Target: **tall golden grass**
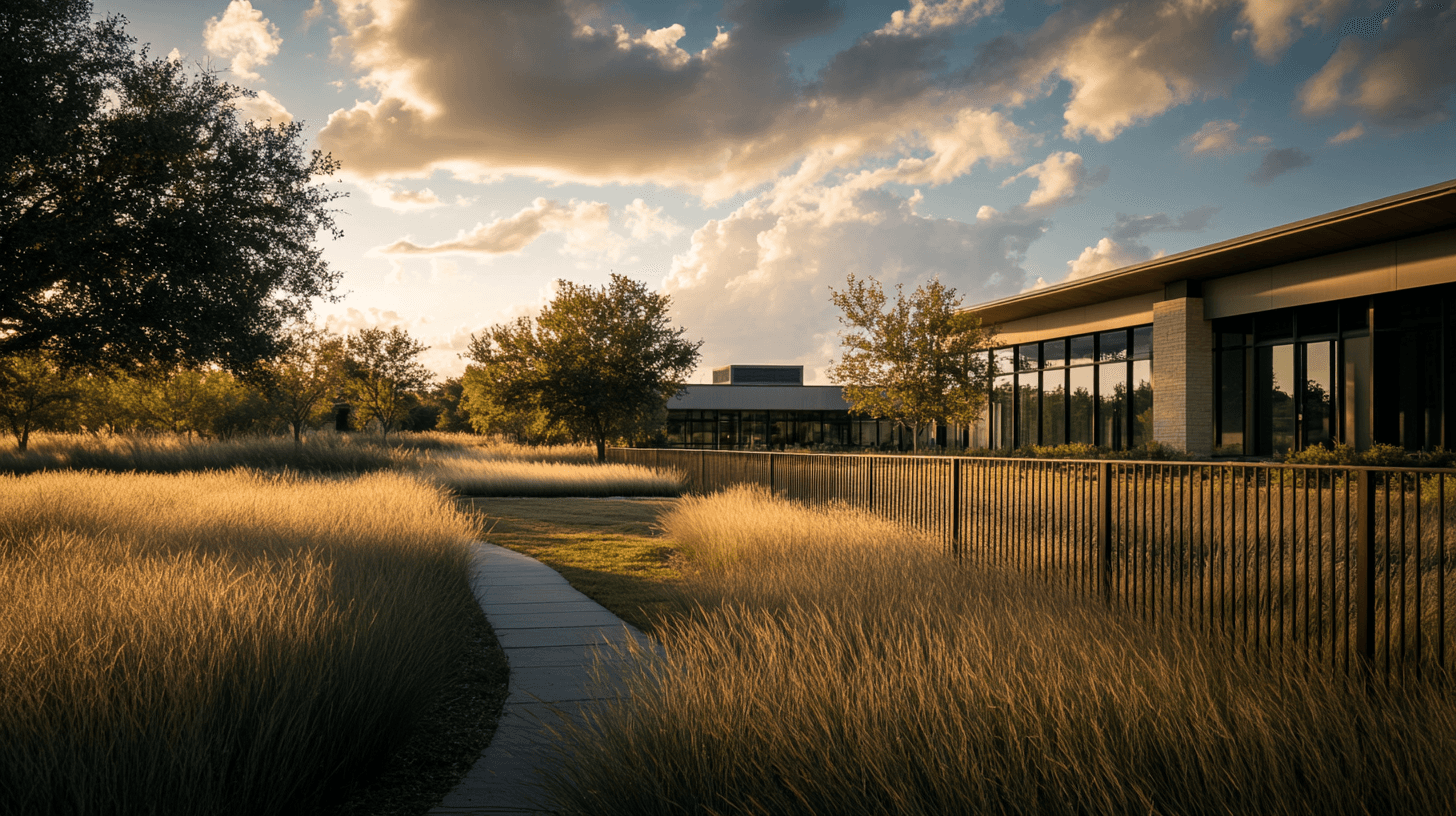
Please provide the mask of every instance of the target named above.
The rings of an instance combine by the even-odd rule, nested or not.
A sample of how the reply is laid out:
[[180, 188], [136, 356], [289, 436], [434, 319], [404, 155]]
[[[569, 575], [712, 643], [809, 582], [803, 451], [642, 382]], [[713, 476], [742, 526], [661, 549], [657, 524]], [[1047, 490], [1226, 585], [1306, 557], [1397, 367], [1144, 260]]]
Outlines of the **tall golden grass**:
[[535, 461], [513, 458], [489, 458], [470, 453], [454, 453], [442, 455], [426, 455], [421, 466], [422, 475], [464, 495], [479, 496], [552, 497], [674, 496], [682, 492], [685, 480], [680, 472], [621, 464], [582, 464], [558, 461]]
[[685, 497], [661, 524], [683, 554], [684, 613], [664, 630], [665, 658], [643, 655], [628, 695], [564, 737], [571, 762], [550, 782], [563, 813], [1008, 814], [1450, 813], [1456, 810], [1456, 701], [1430, 685], [1371, 691], [1323, 672], [1241, 658], [1170, 625], [1153, 627], [1009, 572], [965, 568], [939, 554], [936, 543], [871, 515], [839, 506], [809, 510], [742, 487], [707, 497]]
[[91, 470], [115, 472], [178, 473], [239, 468], [310, 473], [362, 473], [388, 469], [418, 473], [457, 492], [479, 496], [675, 496], [682, 491], [683, 479], [676, 471], [595, 463], [594, 447], [585, 445], [523, 446], [465, 433], [400, 433], [385, 444], [370, 436], [318, 433], [299, 446], [289, 437], [251, 437], [227, 440], [191, 440], [173, 435], [136, 435], [94, 436], [67, 434], [38, 434], [24, 453], [12, 446], [0, 447], [0, 473], [32, 473], [62, 470]]
[[401, 743], [419, 714], [450, 685], [458, 629], [471, 613], [467, 544], [479, 532], [439, 488], [399, 474], [309, 478], [238, 471], [175, 476], [66, 473], [0, 476], [0, 772], [0, 812], [19, 814], [225, 814], [314, 813]]

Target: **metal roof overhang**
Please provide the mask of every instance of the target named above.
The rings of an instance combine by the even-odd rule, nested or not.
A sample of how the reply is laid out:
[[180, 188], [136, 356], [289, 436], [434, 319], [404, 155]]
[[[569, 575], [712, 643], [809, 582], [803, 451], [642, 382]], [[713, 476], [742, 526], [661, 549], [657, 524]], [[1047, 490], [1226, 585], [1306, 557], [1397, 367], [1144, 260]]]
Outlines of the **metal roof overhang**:
[[965, 309], [991, 325], [1162, 290], [1166, 284], [1184, 280], [1207, 280], [1417, 235], [1456, 226], [1456, 179], [1441, 183], [1116, 270], [1023, 293]]

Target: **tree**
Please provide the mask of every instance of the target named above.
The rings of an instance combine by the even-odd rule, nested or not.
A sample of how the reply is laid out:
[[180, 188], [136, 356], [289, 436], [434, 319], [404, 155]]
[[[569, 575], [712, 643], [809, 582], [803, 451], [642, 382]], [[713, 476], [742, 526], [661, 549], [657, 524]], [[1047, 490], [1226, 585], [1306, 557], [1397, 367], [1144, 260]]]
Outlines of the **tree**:
[[348, 393], [358, 404], [359, 409], [378, 422], [382, 441], [398, 425], [411, 405], [418, 404], [411, 393], [429, 385], [430, 373], [417, 359], [426, 347], [411, 338], [406, 330], [394, 326], [387, 331], [376, 327], [363, 329], [347, 337], [345, 353], [348, 376]]
[[237, 371], [278, 352], [284, 327], [307, 313], [311, 298], [328, 296], [337, 279], [314, 244], [321, 230], [339, 236], [328, 204], [340, 195], [313, 183], [316, 176], [334, 173], [338, 164], [317, 150], [305, 156], [302, 123], [259, 125], [240, 121], [234, 102], [254, 93], [222, 82], [210, 71], [188, 76], [181, 64], [135, 51], [118, 17], [91, 23], [89, 0], [8, 0], [0, 9], [0, 95], [7, 109], [0, 119], [0, 356], [44, 349], [56, 353], [62, 362], [189, 364], [217, 363]]
[[469, 365], [461, 381], [462, 389], [461, 406], [469, 418], [470, 425], [476, 433], [486, 435], [503, 435], [521, 444], [532, 445], [562, 444], [573, 441], [572, 435], [562, 422], [553, 420], [544, 409], [532, 403], [508, 408], [495, 402], [492, 385], [481, 366]]
[[74, 403], [81, 394], [77, 384], [49, 355], [39, 352], [31, 352], [0, 360], [0, 423], [15, 437], [19, 451], [26, 451], [32, 433], [39, 430], [49, 430], [72, 418]]
[[843, 357], [828, 368], [829, 380], [842, 385], [852, 413], [893, 421], [912, 430], [914, 438], [924, 423], [973, 422], [979, 417], [985, 401], [989, 371], [985, 355], [973, 353], [989, 346], [990, 336], [975, 316], [962, 312], [954, 290], [935, 280], [919, 288], [907, 299], [897, 284], [894, 303], [888, 305], [882, 286], [875, 280], [859, 280], [851, 273], [842, 291], [831, 290], [831, 301], [841, 309], [840, 323], [851, 330], [842, 336]]
[[296, 447], [302, 446], [302, 429], [317, 413], [324, 401], [337, 395], [344, 382], [344, 339], [300, 324], [290, 331], [284, 351], [276, 358], [262, 364], [259, 378], [263, 394], [276, 413], [292, 430]]
[[493, 326], [479, 337], [473, 336], [466, 357], [477, 363], [485, 402], [515, 412], [542, 411], [550, 422], [561, 422], [572, 434], [596, 442], [598, 461], [605, 459], [606, 440], [638, 433], [645, 418], [657, 414], [682, 388], [682, 381], [697, 365], [701, 343], [684, 340], [685, 330], [672, 327], [668, 318], [670, 298], [616, 273], [601, 289], [560, 281], [557, 295], [534, 320], [526, 317]]

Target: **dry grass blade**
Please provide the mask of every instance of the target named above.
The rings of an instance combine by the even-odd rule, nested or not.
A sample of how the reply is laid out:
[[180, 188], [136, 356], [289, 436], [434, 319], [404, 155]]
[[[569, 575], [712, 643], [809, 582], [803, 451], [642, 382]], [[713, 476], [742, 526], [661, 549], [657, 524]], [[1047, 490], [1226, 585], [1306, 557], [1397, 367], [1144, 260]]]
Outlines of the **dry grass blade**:
[[440, 489], [410, 477], [382, 474], [353, 478], [305, 478], [238, 471], [181, 476], [50, 473], [0, 479], [0, 631], [0, 810], [7, 813], [313, 813], [407, 737], [415, 719], [451, 681], [454, 632], [472, 612], [465, 545], [477, 532], [469, 518], [455, 510]]
[[875, 517], [841, 507], [811, 509], [791, 504], [759, 490], [737, 489], [713, 496], [683, 498], [662, 524], [685, 556], [683, 614], [662, 632], [667, 658], [645, 661], [629, 695], [572, 736], [572, 763], [552, 783], [563, 813], [1011, 814], [1451, 813], [1456, 771], [1456, 701], [1428, 686], [1375, 695], [1320, 673], [1236, 659], [1173, 628], [1156, 629], [1119, 617], [1102, 607], [1008, 573], [967, 569], [939, 555], [934, 544]]

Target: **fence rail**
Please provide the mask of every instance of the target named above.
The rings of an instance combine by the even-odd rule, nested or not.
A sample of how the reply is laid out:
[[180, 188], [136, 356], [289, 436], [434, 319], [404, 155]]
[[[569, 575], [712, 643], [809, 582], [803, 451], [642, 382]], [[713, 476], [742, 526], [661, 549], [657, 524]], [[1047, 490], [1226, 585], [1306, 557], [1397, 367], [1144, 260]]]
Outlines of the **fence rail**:
[[1456, 560], [1448, 524], [1456, 512], [1456, 475], [1447, 470], [1227, 463], [1181, 463], [811, 454], [612, 448], [609, 460], [680, 470], [692, 491], [705, 492], [740, 483], [761, 485], [788, 498], [811, 503], [846, 502], [922, 530], [942, 541], [947, 551], [976, 564], [1014, 569], [1105, 600], [1146, 620], [1178, 618], [1201, 631], [1225, 637], [1237, 647], [1284, 659], [1297, 655], [1345, 672], [1361, 666], [1393, 679], [1452, 667], [1456, 620], [1448, 612], [1456, 586]]

